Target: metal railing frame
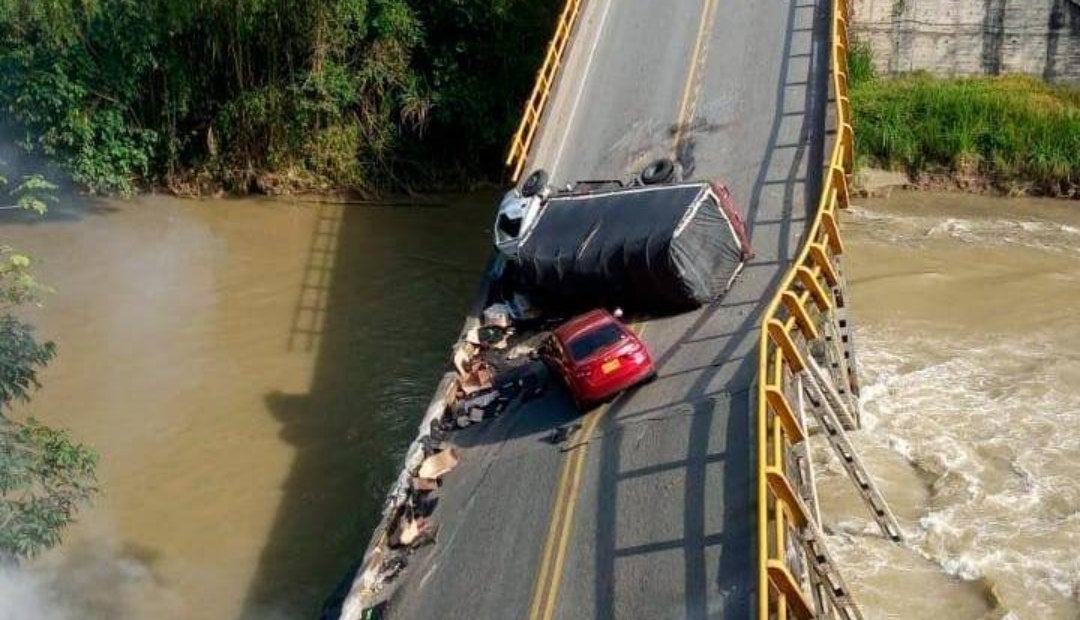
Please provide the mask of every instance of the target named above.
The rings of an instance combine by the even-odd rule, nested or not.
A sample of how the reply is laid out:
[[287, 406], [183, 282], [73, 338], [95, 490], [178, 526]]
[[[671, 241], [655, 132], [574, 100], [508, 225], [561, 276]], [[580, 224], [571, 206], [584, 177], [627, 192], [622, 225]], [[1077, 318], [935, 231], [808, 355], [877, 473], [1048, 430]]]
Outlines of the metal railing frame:
[[524, 167], [545, 107], [557, 75], [583, 0], [567, 0], [556, 25], [556, 30], [548, 46], [544, 61], [539, 71], [531, 94], [526, 103], [519, 126], [511, 140], [511, 145], [505, 164], [511, 171], [511, 182], [516, 183]]
[[818, 209], [798, 254], [765, 311], [759, 334], [759, 366], [756, 390], [758, 503], [758, 617], [762, 620], [793, 618], [832, 617], [814, 609], [812, 593], [800, 576], [802, 560], [792, 550], [791, 532], [815, 519], [797, 499], [798, 474], [789, 467], [792, 446], [806, 440], [806, 432], [799, 421], [792, 395], [797, 388], [795, 378], [805, 367], [809, 344], [821, 338], [820, 322], [837, 304], [834, 288], [840, 277], [836, 258], [845, 251], [839, 230], [838, 212], [849, 206], [849, 179], [853, 168], [854, 136], [848, 88], [847, 50], [850, 0], [833, 0], [831, 20], [831, 94], [835, 102], [837, 130], [826, 172]]

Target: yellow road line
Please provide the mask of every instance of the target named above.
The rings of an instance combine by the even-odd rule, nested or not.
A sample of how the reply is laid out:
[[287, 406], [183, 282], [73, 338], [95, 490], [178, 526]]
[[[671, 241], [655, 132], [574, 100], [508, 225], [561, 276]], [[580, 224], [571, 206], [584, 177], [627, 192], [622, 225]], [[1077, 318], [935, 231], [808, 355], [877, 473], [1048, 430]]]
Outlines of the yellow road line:
[[541, 620], [550, 620], [554, 613], [562, 577], [566, 551], [570, 536], [570, 531], [579, 497], [580, 484], [585, 466], [588, 441], [599, 422], [609, 409], [610, 405], [605, 405], [594, 413], [595, 414], [587, 424], [583, 434], [583, 442], [578, 445], [582, 446], [571, 457], [574, 461], [574, 472], [571, 485], [568, 491], [569, 502], [566, 507], [560, 540], [554, 562], [554, 566], [550, 582], [547, 605]]
[[547, 580], [551, 567], [552, 554], [555, 547], [559, 528], [560, 518], [565, 500], [565, 489], [570, 473], [571, 459], [567, 459], [563, 464], [557, 489], [556, 503], [553, 509], [541, 562], [541, 570], [535, 586], [532, 604], [530, 608], [529, 618], [539, 618], [540, 607], [545, 597]]
[[716, 4], [715, 0], [704, 0], [697, 35], [689, 67], [690, 69], [684, 87], [677, 120], [675, 139], [673, 143], [673, 150], [677, 151], [678, 147], [682, 140], [687, 125], [691, 122], [694, 103], [696, 99], [694, 91], [697, 84], [698, 71], [701, 53], [707, 48], [706, 43], [712, 21]]
[[[559, 482], [556, 488], [556, 499], [541, 561], [541, 567], [534, 589], [529, 616], [530, 620], [550, 620], [554, 615], [569, 540], [584, 470], [589, 440], [610, 408], [610, 404], [605, 404], [586, 415], [583, 424], [570, 439], [567, 450], [568, 456], [561, 469]], [[635, 325], [631, 327], [640, 337], [644, 331], [644, 325]]]

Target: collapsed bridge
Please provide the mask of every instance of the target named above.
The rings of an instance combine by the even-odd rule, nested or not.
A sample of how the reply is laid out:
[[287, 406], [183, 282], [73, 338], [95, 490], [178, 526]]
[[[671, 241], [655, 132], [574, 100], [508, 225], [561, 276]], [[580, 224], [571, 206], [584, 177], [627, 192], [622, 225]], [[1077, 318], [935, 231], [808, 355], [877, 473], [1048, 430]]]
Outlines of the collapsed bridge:
[[[730, 291], [718, 301], [686, 313], [643, 321], [636, 327], [654, 354], [659, 378], [581, 416], [563, 391], [552, 389], [497, 418], [454, 431], [445, 441], [430, 434], [464, 385], [456, 372], [446, 375], [388, 504], [386, 516], [340, 610], [340, 617], [431, 618], [859, 618], [860, 613], [830, 555], [823, 535], [807, 441], [810, 420], [833, 447], [887, 538], [903, 536], [845, 434], [860, 426], [854, 349], [846, 305], [839, 213], [848, 205], [854, 139], [847, 93], [847, 0], [669, 0], [568, 0], [507, 161], [515, 182], [525, 170], [546, 169], [556, 187], [584, 179], [628, 179], [656, 158], [675, 158], [690, 181], [722, 181], [743, 213], [755, 253]], [[415, 527], [416, 496], [436, 493], [436, 542], [410, 550], [402, 541], [404, 523]], [[557, 429], [566, 429], [567, 440], [556, 446], [546, 439]]]

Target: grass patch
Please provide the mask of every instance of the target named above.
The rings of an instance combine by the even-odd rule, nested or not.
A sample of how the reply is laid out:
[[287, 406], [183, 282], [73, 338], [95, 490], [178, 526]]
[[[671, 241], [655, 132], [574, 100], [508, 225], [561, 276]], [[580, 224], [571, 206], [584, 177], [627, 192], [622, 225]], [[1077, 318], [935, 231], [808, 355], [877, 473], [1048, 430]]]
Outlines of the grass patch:
[[1051, 85], [1036, 79], [1018, 76], [964, 78], [937, 78], [922, 73], [890, 78], [875, 76], [867, 49], [856, 46], [849, 59], [852, 81], [851, 98], [854, 110], [857, 157], [859, 164], [906, 172], [915, 179], [926, 174], [943, 174], [967, 177], [980, 176], [999, 189], [1049, 195], [1080, 195], [1080, 90]]

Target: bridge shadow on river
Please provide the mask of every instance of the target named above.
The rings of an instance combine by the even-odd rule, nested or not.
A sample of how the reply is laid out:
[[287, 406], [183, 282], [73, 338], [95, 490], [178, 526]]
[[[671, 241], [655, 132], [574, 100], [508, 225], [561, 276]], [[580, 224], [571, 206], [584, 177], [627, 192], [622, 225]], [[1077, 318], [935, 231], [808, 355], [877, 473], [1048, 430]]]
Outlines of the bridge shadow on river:
[[379, 516], [383, 498], [449, 356], [448, 352], [480, 276], [489, 247], [485, 229], [495, 196], [479, 194], [455, 198], [452, 204], [402, 205], [319, 205], [306, 271], [292, 326], [283, 326], [282, 345], [297, 355], [314, 356], [310, 389], [306, 394], [267, 393], [267, 408], [280, 424], [280, 437], [295, 449], [293, 466], [281, 489], [281, 503], [262, 552], [240, 618], [316, 618], [323, 602], [360, 558]]

